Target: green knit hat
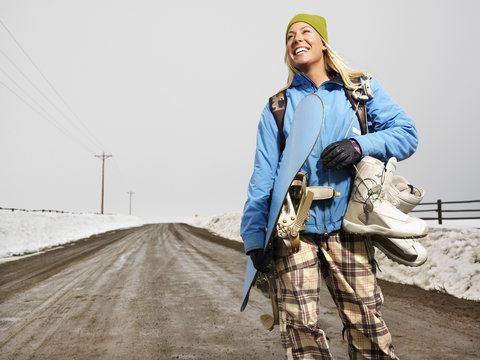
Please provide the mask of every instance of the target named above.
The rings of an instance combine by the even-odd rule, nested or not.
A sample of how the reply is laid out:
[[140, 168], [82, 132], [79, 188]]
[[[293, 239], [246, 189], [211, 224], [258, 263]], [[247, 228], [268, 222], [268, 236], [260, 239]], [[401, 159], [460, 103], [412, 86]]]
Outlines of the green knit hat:
[[308, 24], [314, 28], [328, 44], [328, 37], [326, 20], [322, 16], [316, 15], [302, 14], [298, 14], [292, 18], [287, 27], [286, 33], [287, 33], [292, 24], [299, 22], [304, 22]]

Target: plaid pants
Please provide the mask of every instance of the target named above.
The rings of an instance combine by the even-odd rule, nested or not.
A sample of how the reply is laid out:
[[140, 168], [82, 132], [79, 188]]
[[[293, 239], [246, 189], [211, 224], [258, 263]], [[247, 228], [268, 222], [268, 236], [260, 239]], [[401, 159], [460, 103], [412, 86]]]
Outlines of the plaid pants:
[[381, 316], [380, 308], [383, 302], [383, 295], [377, 283], [375, 274], [374, 249], [369, 239], [363, 236], [348, 234], [341, 232], [325, 235], [305, 235], [302, 240], [299, 252], [291, 255], [276, 257], [275, 261], [282, 343], [286, 353], [286, 359], [332, 359], [325, 333], [317, 326], [320, 313], [319, 290], [323, 278], [336, 305], [347, 334], [350, 359], [397, 359], [391, 341], [391, 336]]

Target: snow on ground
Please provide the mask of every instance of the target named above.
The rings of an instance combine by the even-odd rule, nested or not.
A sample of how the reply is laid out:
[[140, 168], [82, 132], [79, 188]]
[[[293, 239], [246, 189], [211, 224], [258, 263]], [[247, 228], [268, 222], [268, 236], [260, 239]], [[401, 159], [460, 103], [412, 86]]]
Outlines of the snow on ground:
[[[414, 285], [427, 290], [436, 290], [450, 294], [460, 298], [480, 301], [480, 228], [456, 228], [451, 225], [443, 227], [431, 225], [429, 235], [419, 241], [427, 250], [429, 258], [421, 267], [408, 267], [389, 260], [378, 249], [376, 256], [381, 272], [377, 272], [378, 278], [398, 283]], [[242, 240], [239, 233], [241, 214], [227, 214], [208, 218], [200, 218], [189, 221], [190, 225], [206, 228], [212, 232], [224, 237], [240, 241]]]
[[[437, 290], [462, 298], [480, 301], [480, 230], [472, 227], [456, 228], [451, 224], [444, 227], [432, 226], [427, 238], [419, 240], [428, 251], [429, 258], [425, 264], [417, 268], [413, 268], [398, 264], [386, 258], [381, 252], [377, 250], [377, 260], [382, 271], [377, 273], [379, 278], [395, 282], [414, 285], [427, 290]], [[137, 217], [122, 215], [72, 214], [28, 212], [0, 210], [0, 261], [9, 259], [14, 255], [27, 254], [114, 229], [138, 226], [144, 223]], [[239, 232], [241, 214], [225, 214], [208, 218], [198, 218], [188, 222], [192, 225], [208, 229], [214, 233], [233, 240], [242, 241]]]
[[209, 217], [203, 218], [200, 217], [188, 222], [190, 225], [198, 227], [205, 228], [218, 235], [233, 240], [242, 241], [240, 234], [240, 226], [241, 214], [237, 214], [225, 214], [218, 216]]
[[5, 259], [14, 255], [21, 255], [31, 253], [62, 244], [114, 229], [138, 226], [144, 222], [135, 216], [121, 215], [76, 214], [62, 213], [50, 213], [19, 211], [0, 210], [0, 260]]

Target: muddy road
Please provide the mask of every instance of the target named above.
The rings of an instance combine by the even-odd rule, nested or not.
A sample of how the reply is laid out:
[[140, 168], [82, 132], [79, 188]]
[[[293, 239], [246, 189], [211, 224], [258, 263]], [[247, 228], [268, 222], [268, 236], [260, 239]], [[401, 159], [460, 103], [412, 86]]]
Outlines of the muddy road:
[[[213, 236], [206, 231], [181, 224], [159, 224], [108, 232], [33, 256], [0, 264], [0, 359], [283, 359], [278, 330], [268, 332], [263, 329], [258, 319], [261, 314], [270, 312], [269, 301], [253, 290], [245, 313], [239, 313], [245, 263], [242, 244]], [[480, 303], [456, 299], [447, 295], [424, 291], [413, 287], [380, 282], [386, 301], [383, 312], [392, 334], [397, 353], [401, 359], [480, 359]], [[327, 290], [323, 291], [322, 325], [330, 339], [331, 348], [336, 359], [348, 359], [346, 344], [341, 338], [342, 325]]]

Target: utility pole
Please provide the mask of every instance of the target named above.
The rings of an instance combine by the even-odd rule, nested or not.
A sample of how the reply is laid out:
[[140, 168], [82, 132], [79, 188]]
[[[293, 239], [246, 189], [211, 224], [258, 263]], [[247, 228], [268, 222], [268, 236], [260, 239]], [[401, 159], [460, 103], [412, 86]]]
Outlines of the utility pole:
[[136, 193], [129, 191], [131, 192], [127, 192], [127, 195], [128, 193], [130, 198], [129, 205], [129, 214], [131, 217], [132, 213], [132, 195]]
[[112, 155], [105, 155], [104, 151], [102, 155], [93, 155], [96, 157], [102, 159], [102, 183], [101, 202], [101, 214], [103, 214], [104, 206], [104, 173], [105, 163], [105, 159], [112, 157]]

